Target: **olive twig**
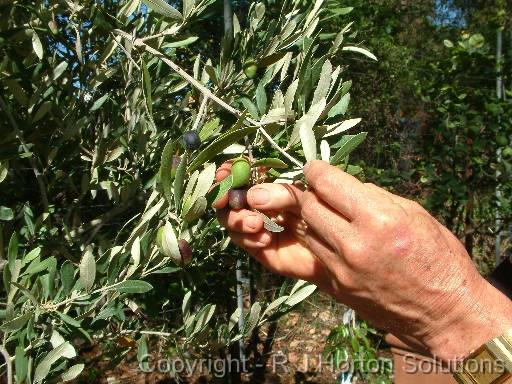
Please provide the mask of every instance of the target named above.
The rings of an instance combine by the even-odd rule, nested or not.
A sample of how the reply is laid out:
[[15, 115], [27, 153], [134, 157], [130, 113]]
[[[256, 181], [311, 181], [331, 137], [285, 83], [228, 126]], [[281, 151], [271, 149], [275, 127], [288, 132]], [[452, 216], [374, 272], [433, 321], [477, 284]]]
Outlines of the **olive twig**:
[[206, 113], [207, 104], [209, 99], [208, 95], [204, 95], [203, 99], [201, 104], [197, 115], [193, 125], [192, 130], [197, 130], [203, 117]]
[[[242, 112], [228, 104], [213, 93], [206, 87], [171, 60], [159, 51], [147, 45], [139, 38], [133, 40], [132, 36], [121, 30], [115, 28], [114, 32], [131, 41], [132, 41], [135, 46], [143, 47], [147, 51], [151, 53], [160, 59], [191, 85], [198, 89], [203, 95], [207, 96], [219, 105], [238, 118], [242, 116]], [[284, 149], [277, 144], [264, 128], [265, 124], [245, 116], [245, 120], [250, 124], [257, 127], [259, 131], [269, 143], [274, 148], [290, 161], [302, 169], [303, 168], [303, 164], [285, 151]]]

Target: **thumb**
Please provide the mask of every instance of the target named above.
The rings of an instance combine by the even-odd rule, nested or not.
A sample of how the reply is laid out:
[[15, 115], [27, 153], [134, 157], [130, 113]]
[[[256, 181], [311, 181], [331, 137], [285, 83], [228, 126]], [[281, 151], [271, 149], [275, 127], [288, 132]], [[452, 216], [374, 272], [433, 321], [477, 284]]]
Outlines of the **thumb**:
[[302, 204], [303, 191], [294, 185], [284, 184], [261, 184], [251, 188], [248, 192], [247, 196], [248, 204], [255, 209], [265, 211], [288, 211], [300, 216]]

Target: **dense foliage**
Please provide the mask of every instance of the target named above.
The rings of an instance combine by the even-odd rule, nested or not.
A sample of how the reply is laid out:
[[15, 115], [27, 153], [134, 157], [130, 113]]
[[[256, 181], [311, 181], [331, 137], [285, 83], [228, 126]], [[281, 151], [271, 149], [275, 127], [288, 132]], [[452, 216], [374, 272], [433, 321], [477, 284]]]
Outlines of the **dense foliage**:
[[[3, 261], [3, 353], [9, 381], [38, 383], [53, 379], [71, 380], [85, 368], [76, 349], [101, 338], [103, 350], [116, 364], [135, 346], [142, 364], [148, 349], [146, 335], [155, 333], [166, 338], [168, 347], [180, 353], [218, 352], [241, 338], [250, 336], [254, 328], [296, 306], [316, 289], [303, 281], [282, 289], [271, 303], [253, 303], [247, 314], [233, 308], [234, 256], [229, 240], [208, 206], [234, 184], [232, 176], [210, 191], [219, 162], [245, 154], [251, 163], [251, 183], [279, 178], [284, 183], [300, 177], [303, 160], [316, 158], [319, 146], [322, 158], [355, 174], [361, 170], [348, 164], [348, 154], [364, 140], [365, 134], [338, 136], [361, 120], [345, 119], [351, 85], [341, 65], [332, 64], [347, 55], [374, 58], [370, 52], [346, 41], [352, 34], [346, 10], [320, 0], [314, 3], [299, 0], [251, 4], [244, 17], [225, 24], [225, 35], [211, 36], [204, 32], [218, 25], [219, 8], [210, 0], [185, 1], [177, 8], [161, 0], [119, 2], [17, 2], [1, 4], [0, 39], [1, 61], [1, 211], [0, 256]], [[345, 26], [334, 33], [322, 29], [323, 16], [330, 14]], [[274, 231], [283, 230], [268, 218], [266, 227]], [[236, 327], [239, 317], [245, 317], [244, 327]], [[147, 329], [147, 324], [158, 324], [158, 330]], [[266, 175], [258, 173], [262, 166], [270, 170]]]
[[[233, 342], [249, 338], [256, 327], [289, 311], [313, 292], [314, 287], [303, 282], [285, 284], [243, 313], [235, 306], [235, 271], [248, 256], [231, 244], [209, 204], [234, 186], [247, 184], [244, 164], [238, 175], [213, 188], [215, 170], [223, 161], [243, 156], [249, 163], [249, 183], [268, 181], [290, 182], [301, 177], [301, 163], [319, 157], [404, 195], [419, 200], [461, 238], [485, 272], [493, 267], [492, 253], [497, 232], [509, 228], [512, 216], [510, 201], [512, 165], [510, 87], [512, 80], [509, 0], [486, 1], [332, 0], [241, 1], [187, 0], [178, 2], [128, 0], [71, 2], [17, 1], [0, 3], [0, 231], [0, 256], [3, 278], [1, 318], [3, 371], [18, 382], [72, 379], [84, 369], [83, 349], [100, 341], [102, 351], [113, 367], [135, 349], [143, 366], [151, 334], [163, 339], [166, 352], [181, 354], [224, 354]], [[369, 339], [375, 332], [363, 324], [342, 325], [331, 332], [326, 351], [340, 361], [350, 357], [361, 360], [360, 377], [368, 378], [364, 361], [378, 354]], [[368, 134], [345, 135], [356, 126], [369, 132], [367, 146], [349, 157]], [[503, 60], [496, 65], [496, 31], [503, 33]], [[496, 76], [503, 76], [503, 100], [496, 96]], [[266, 226], [275, 232], [282, 229], [269, 219]]]

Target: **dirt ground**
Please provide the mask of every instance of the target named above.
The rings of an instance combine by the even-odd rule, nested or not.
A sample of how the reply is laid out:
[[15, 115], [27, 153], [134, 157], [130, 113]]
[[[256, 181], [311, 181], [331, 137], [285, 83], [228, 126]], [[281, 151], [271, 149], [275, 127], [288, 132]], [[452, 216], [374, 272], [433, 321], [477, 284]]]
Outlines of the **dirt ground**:
[[[335, 383], [336, 373], [331, 360], [323, 356], [326, 339], [332, 329], [340, 324], [345, 308], [322, 295], [317, 295], [303, 303], [298, 309], [287, 314], [276, 322], [265, 325], [258, 331], [257, 349], [249, 347], [246, 355], [250, 356], [248, 365], [242, 375], [229, 375], [226, 359], [214, 358], [192, 363], [188, 366], [174, 365], [183, 372], [194, 372], [190, 374], [183, 374], [179, 381], [171, 377], [168, 365], [162, 363], [159, 370], [157, 361], [150, 364], [155, 372], [143, 372], [137, 362], [135, 350], [127, 355], [115, 369], [104, 371], [106, 362], [98, 359], [94, 366], [89, 365], [89, 370], [78, 383], [126, 384], [135, 383], [148, 384], [201, 383], [262, 383], [266, 384], [325, 383]], [[90, 356], [100, 357], [99, 350], [92, 349]], [[237, 370], [238, 366], [235, 362], [232, 367]]]

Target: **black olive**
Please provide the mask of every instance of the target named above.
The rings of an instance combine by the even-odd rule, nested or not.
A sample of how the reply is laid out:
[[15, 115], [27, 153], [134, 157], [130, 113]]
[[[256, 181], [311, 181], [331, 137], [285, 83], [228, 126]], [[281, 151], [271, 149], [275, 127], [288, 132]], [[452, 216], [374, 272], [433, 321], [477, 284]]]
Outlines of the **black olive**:
[[231, 189], [228, 194], [229, 200], [229, 206], [233, 209], [242, 209], [246, 207], [247, 205], [247, 190], [243, 189]]
[[188, 131], [183, 134], [183, 141], [184, 145], [187, 150], [194, 150], [198, 149], [201, 145], [201, 141], [199, 135], [196, 131]]

